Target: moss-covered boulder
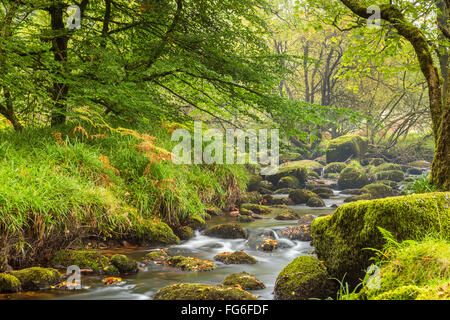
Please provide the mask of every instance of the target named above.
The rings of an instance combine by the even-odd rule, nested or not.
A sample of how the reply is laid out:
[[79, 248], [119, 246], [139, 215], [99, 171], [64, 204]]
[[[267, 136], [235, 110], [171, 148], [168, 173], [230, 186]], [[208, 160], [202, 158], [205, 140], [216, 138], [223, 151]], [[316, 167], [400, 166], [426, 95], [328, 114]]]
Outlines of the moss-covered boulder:
[[132, 259], [126, 256], [127, 255], [116, 254], [111, 257], [111, 264], [115, 266], [119, 271], [121, 273], [126, 274], [133, 273], [137, 273], [138, 271], [138, 263]]
[[338, 138], [331, 140], [328, 145], [326, 152], [326, 159], [327, 163], [337, 162], [341, 162], [345, 161], [351, 157], [356, 158], [360, 158], [367, 152], [368, 146], [368, 142], [367, 138], [356, 135], [345, 135]]
[[21, 289], [21, 284], [20, 280], [16, 277], [10, 274], [4, 273], [0, 273], [0, 293], [12, 293], [19, 292]]
[[348, 189], [361, 188], [366, 185], [369, 184], [369, 180], [365, 172], [362, 170], [352, 167], [347, 167], [340, 173], [338, 181], [338, 188], [342, 190], [343, 189]]
[[252, 211], [254, 213], [263, 215], [266, 214], [270, 214], [272, 211], [269, 207], [262, 205], [247, 203], [243, 204], [240, 207], [241, 210], [244, 209]]
[[69, 250], [67, 249], [58, 251], [54, 254], [50, 261], [50, 265], [55, 268], [59, 269], [66, 268], [72, 265], [76, 265], [82, 269], [90, 269], [97, 273], [103, 273], [103, 269], [108, 266], [109, 262], [108, 258], [101, 254], [100, 250]]
[[164, 287], [158, 290], [154, 297], [154, 300], [257, 300], [257, 297], [237, 286], [230, 286], [216, 285], [192, 283], [186, 283], [182, 284], [176, 284]]
[[24, 269], [17, 271], [12, 271], [11, 275], [19, 279], [23, 291], [32, 291], [44, 289], [49, 289], [53, 285], [57, 284], [60, 280], [61, 276], [58, 270], [50, 268], [33, 267], [31, 268]]
[[214, 260], [219, 261], [226, 264], [254, 264], [258, 261], [256, 259], [242, 250], [241, 251], [229, 252], [225, 252], [217, 254], [214, 258]]
[[242, 289], [247, 290], [258, 290], [263, 289], [266, 287], [264, 283], [258, 279], [253, 275], [246, 272], [242, 272], [240, 273], [234, 273], [227, 276], [224, 280], [222, 284], [225, 286], [235, 286], [239, 285]]
[[194, 237], [194, 232], [192, 228], [188, 226], [175, 226], [177, 227], [172, 227], [172, 229], [175, 234], [179, 239], [184, 240], [188, 240]]
[[[138, 240], [144, 243], [149, 243], [153, 244], [157, 243], [164, 244], [175, 244], [180, 242], [180, 239], [176, 236], [172, 230], [166, 223], [159, 221], [154, 221], [149, 224], [144, 226], [140, 234], [130, 236], [137, 236]], [[191, 219], [185, 224], [195, 228], [197, 228], [205, 222], [198, 219]]]
[[402, 169], [401, 165], [396, 164], [392, 163], [386, 163], [379, 165], [370, 169], [370, 173], [371, 173], [375, 174], [380, 172], [387, 171], [397, 170], [402, 171]]
[[399, 170], [390, 170], [388, 171], [384, 171], [376, 173], [376, 179], [379, 180], [388, 180], [392, 181], [399, 182], [403, 181], [405, 179], [405, 175], [403, 171]]
[[164, 261], [168, 258], [168, 253], [167, 255], [166, 249], [161, 249], [163, 250], [158, 250], [152, 251], [148, 253], [144, 256], [144, 260], [147, 261], [159, 262]]
[[289, 194], [292, 189], [290, 188], [280, 188], [282, 189], [278, 189], [273, 192], [273, 194]]
[[251, 192], [254, 191], [258, 191], [261, 185], [262, 177], [257, 175], [252, 175], [249, 179], [248, 183], [247, 184], [247, 191]]
[[278, 183], [278, 188], [299, 188], [300, 186], [300, 184], [297, 178], [293, 176], [287, 176], [282, 178], [281, 178]]
[[419, 239], [429, 233], [438, 232], [445, 238], [450, 238], [450, 193], [437, 193], [419, 194], [366, 201], [360, 201], [342, 205], [331, 215], [317, 218], [313, 221], [311, 229], [315, 251], [320, 259], [325, 261], [325, 265], [332, 276], [341, 279], [346, 275], [345, 280], [356, 285], [364, 275], [363, 271], [370, 265], [369, 259], [373, 256], [373, 252], [364, 248], [382, 249], [385, 242], [377, 227], [381, 227], [391, 232], [398, 241], [409, 239]]
[[288, 162], [283, 164], [279, 166], [278, 171], [276, 174], [266, 176], [266, 179], [271, 182], [277, 186], [280, 179], [286, 176], [292, 176], [296, 178], [302, 186], [306, 184], [307, 179], [307, 175], [308, 169], [305, 167], [303, 162], [296, 161], [292, 162]]
[[232, 239], [247, 238], [247, 231], [237, 224], [220, 224], [215, 226], [211, 227], [204, 232], [204, 234], [208, 236], [221, 238], [228, 239]]
[[328, 297], [330, 292], [330, 285], [329, 276], [325, 267], [317, 258], [310, 256], [301, 256], [296, 258], [281, 271], [276, 279], [274, 293], [277, 300], [294, 300], [323, 299]]
[[365, 186], [360, 190], [365, 193], [370, 194], [371, 198], [372, 199], [376, 199], [394, 196], [395, 194], [394, 190], [390, 187], [384, 184], [380, 183], [373, 183], [375, 184], [370, 184]]
[[340, 173], [341, 171], [347, 167], [347, 165], [343, 162], [332, 162], [325, 166], [323, 172], [326, 178], [330, 174]]
[[308, 200], [313, 197], [318, 197], [318, 195], [313, 192], [309, 190], [303, 189], [293, 189], [295, 190], [291, 190], [289, 194], [289, 198], [296, 204], [303, 204], [307, 203]]
[[319, 194], [323, 194], [331, 196], [335, 195], [334, 194], [334, 192], [331, 188], [327, 187], [316, 187], [312, 189], [312, 193], [313, 192], [319, 195]]
[[277, 220], [295, 220], [299, 218], [299, 215], [291, 210], [287, 209], [286, 209], [282, 211], [274, 218]]
[[214, 270], [216, 266], [214, 262], [207, 260], [203, 260], [196, 258], [191, 257], [187, 257], [179, 255], [180, 256], [169, 257], [165, 260], [165, 264], [179, 268], [186, 271], [209, 271]]
[[312, 207], [324, 207], [326, 206], [324, 201], [319, 197], [312, 197], [310, 198], [309, 198], [306, 204], [307, 206]]
[[378, 166], [386, 162], [385, 161], [383, 158], [366, 158], [361, 160], [361, 164], [365, 166]]

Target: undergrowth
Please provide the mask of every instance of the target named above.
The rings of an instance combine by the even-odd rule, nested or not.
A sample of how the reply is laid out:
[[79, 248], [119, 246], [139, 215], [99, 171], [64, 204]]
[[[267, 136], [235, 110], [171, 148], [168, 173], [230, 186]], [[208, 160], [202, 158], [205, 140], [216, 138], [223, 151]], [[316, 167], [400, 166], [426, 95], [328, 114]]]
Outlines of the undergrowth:
[[176, 165], [170, 162], [170, 152], [174, 143], [170, 141], [170, 126], [159, 124], [145, 124], [136, 129], [112, 128], [104, 122], [96, 122], [86, 115], [61, 128], [26, 128], [20, 132], [6, 130], [0, 131], [0, 222], [1, 246], [0, 255], [9, 256], [10, 260], [27, 261], [34, 259], [40, 249], [61, 243], [61, 239], [72, 239], [76, 237], [96, 237], [100, 239], [119, 239], [156, 240], [151, 233], [159, 232], [163, 234], [172, 231], [164, 229], [164, 223], [175, 226], [197, 220], [203, 223], [205, 203], [221, 207], [230, 206], [245, 188], [248, 173], [243, 166], [225, 165]]

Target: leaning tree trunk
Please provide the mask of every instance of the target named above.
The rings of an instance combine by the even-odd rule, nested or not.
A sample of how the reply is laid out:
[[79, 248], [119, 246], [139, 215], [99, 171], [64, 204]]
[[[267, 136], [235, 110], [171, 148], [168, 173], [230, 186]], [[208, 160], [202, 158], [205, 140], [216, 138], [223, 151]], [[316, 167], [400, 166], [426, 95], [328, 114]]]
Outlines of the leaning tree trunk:
[[[381, 18], [391, 24], [401, 36], [411, 43], [416, 53], [421, 70], [427, 82], [429, 91], [429, 100], [433, 131], [435, 139], [436, 147], [432, 168], [431, 178], [431, 182], [444, 190], [450, 190], [450, 158], [449, 154], [450, 134], [450, 110], [448, 95], [446, 101], [443, 100], [442, 83], [440, 79], [438, 69], [434, 63], [430, 48], [426, 38], [420, 29], [413, 24], [407, 21], [399, 9], [393, 5], [389, 4], [381, 4], [380, 7]], [[363, 18], [367, 19], [372, 15], [367, 11], [368, 7], [362, 4], [357, 0], [341, 0], [341, 2], [357, 15]]]

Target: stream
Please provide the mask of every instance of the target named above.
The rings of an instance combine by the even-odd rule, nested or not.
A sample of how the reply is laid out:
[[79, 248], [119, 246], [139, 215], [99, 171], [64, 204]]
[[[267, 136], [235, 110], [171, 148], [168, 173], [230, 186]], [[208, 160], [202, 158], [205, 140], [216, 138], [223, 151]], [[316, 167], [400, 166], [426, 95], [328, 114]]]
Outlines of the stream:
[[[265, 216], [265, 219], [261, 219], [248, 223], [240, 223], [247, 230], [250, 237], [261, 232], [272, 230], [280, 246], [273, 252], [264, 252], [248, 247], [246, 239], [222, 239], [205, 236], [196, 230], [194, 238], [169, 247], [167, 254], [172, 255], [184, 255], [214, 261], [213, 257], [218, 253], [234, 251], [243, 249], [258, 260], [257, 264], [249, 265], [228, 265], [215, 261], [217, 266], [215, 270], [206, 272], [192, 272], [184, 271], [171, 267], [154, 263], [142, 264], [140, 272], [134, 275], [122, 276], [126, 284], [119, 286], [105, 286], [101, 281], [105, 276], [82, 276], [81, 281], [83, 289], [75, 291], [57, 290], [51, 290], [35, 292], [26, 292], [9, 295], [8, 299], [82, 299], [86, 300], [107, 299], [152, 299], [155, 293], [162, 287], [176, 283], [197, 283], [220, 284], [226, 276], [232, 273], [245, 271], [252, 274], [265, 283], [266, 288], [262, 290], [249, 291], [264, 300], [273, 299], [273, 291], [276, 278], [281, 270], [296, 257], [309, 254], [314, 250], [309, 241], [296, 241], [281, 237], [280, 230], [290, 226], [298, 226], [297, 220], [281, 221], [274, 219], [279, 209], [275, 209], [273, 214]], [[304, 205], [286, 206], [301, 215], [310, 214], [317, 216], [331, 214], [335, 209], [332, 205], [340, 205], [347, 196], [335, 190], [335, 194], [329, 199], [325, 199], [326, 208], [311, 208]], [[142, 261], [145, 254], [154, 249], [137, 248], [124, 252], [123, 248], [120, 253], [127, 254], [138, 261]], [[236, 222], [236, 217], [224, 216], [214, 217], [207, 222], [208, 226], [230, 222]], [[286, 197], [289, 195], [275, 195], [275, 197]]]

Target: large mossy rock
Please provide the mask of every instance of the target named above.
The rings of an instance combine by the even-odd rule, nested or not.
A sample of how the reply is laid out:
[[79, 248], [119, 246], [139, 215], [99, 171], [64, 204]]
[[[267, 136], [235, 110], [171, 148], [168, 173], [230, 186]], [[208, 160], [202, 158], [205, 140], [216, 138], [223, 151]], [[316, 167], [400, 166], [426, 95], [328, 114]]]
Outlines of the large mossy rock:
[[351, 157], [356, 158], [360, 158], [367, 152], [368, 146], [368, 139], [357, 135], [347, 135], [331, 140], [328, 145], [326, 153], [326, 163], [341, 162], [345, 161]]
[[342, 190], [345, 189], [354, 189], [361, 188], [368, 184], [369, 184], [369, 179], [364, 171], [353, 167], [347, 167], [340, 173], [338, 181], [338, 188]]
[[111, 256], [111, 264], [116, 267], [119, 271], [119, 272], [123, 274], [136, 273], [138, 272], [138, 263], [132, 259], [124, 255], [118, 254]]
[[364, 186], [361, 190], [362, 192], [370, 195], [371, 199], [376, 199], [394, 196], [395, 194], [394, 190], [389, 186], [385, 184], [381, 183], [373, 183], [375, 184], [371, 184]]
[[319, 259], [324, 260], [327, 268], [332, 277], [341, 279], [346, 275], [345, 280], [354, 285], [357, 284], [364, 275], [364, 270], [372, 263], [368, 260], [375, 254], [366, 248], [382, 249], [385, 242], [378, 228], [378, 226], [391, 232], [398, 241], [410, 239], [420, 239], [428, 233], [436, 232], [446, 239], [450, 239], [450, 192], [445, 193], [430, 193], [388, 198], [376, 200], [362, 201], [341, 205], [332, 215], [316, 218], [313, 222], [311, 227], [314, 247]]
[[370, 172], [374, 174], [385, 171], [397, 170], [402, 171], [402, 167], [400, 165], [392, 163], [385, 163], [380, 165], [379, 165], [370, 169]]
[[292, 176], [296, 178], [301, 186], [305, 185], [307, 180], [307, 176], [308, 170], [305, 166], [305, 163], [301, 161], [295, 161], [293, 162], [288, 162], [283, 164], [279, 166], [277, 173], [270, 175], [266, 176], [266, 179], [275, 185], [278, 185], [279, 180], [284, 177], [288, 176]]
[[294, 300], [323, 299], [329, 297], [332, 286], [329, 280], [329, 276], [325, 267], [317, 258], [310, 256], [301, 256], [296, 258], [281, 271], [276, 279], [274, 293], [277, 300]]
[[24, 269], [17, 271], [12, 271], [10, 274], [20, 280], [21, 286], [24, 291], [33, 291], [43, 289], [49, 289], [53, 285], [59, 283], [61, 276], [58, 270], [50, 268], [33, 267], [31, 268]]
[[307, 203], [308, 200], [313, 197], [318, 197], [318, 195], [313, 192], [309, 190], [303, 189], [294, 189], [289, 192], [289, 198], [296, 204], [303, 204]]
[[211, 227], [204, 232], [204, 234], [208, 236], [221, 238], [226, 239], [232, 239], [247, 238], [247, 231], [237, 224], [220, 224], [215, 226]]
[[237, 251], [233, 252], [225, 252], [217, 254], [214, 258], [214, 260], [219, 261], [226, 264], [255, 264], [257, 261], [254, 257], [250, 255], [243, 251]]
[[389, 170], [387, 171], [383, 171], [376, 173], [376, 178], [378, 181], [383, 180], [387, 180], [396, 182], [400, 182], [404, 180], [405, 178], [405, 174], [400, 170]]
[[300, 186], [300, 184], [297, 178], [293, 176], [287, 176], [282, 178], [281, 178], [278, 183], [278, 187], [279, 189], [286, 188], [299, 188]]
[[263, 289], [266, 287], [264, 283], [258, 279], [253, 275], [246, 272], [242, 272], [240, 273], [234, 273], [227, 276], [224, 280], [222, 284], [225, 286], [235, 286], [239, 285], [242, 289], [247, 290], [258, 290]]
[[301, 154], [292, 152], [294, 153], [287, 153], [281, 154], [279, 158], [281, 163], [283, 163], [287, 162], [303, 160], [303, 156]]
[[177, 227], [172, 227], [172, 229], [175, 235], [181, 240], [188, 240], [194, 237], [194, 232], [192, 228], [188, 226], [175, 226]]
[[[153, 244], [157, 243], [162, 244], [175, 244], [180, 242], [180, 239], [175, 235], [173, 231], [166, 223], [160, 221], [158, 222], [154, 222], [144, 227], [142, 231], [138, 236], [138, 240], [144, 243], [149, 243]], [[199, 225], [204, 224], [204, 221], [200, 221], [196, 219], [191, 219], [185, 223], [190, 226], [195, 228]]]
[[13, 293], [17, 292], [21, 290], [21, 284], [20, 280], [16, 277], [10, 274], [4, 273], [0, 273], [0, 293]]
[[325, 207], [326, 205], [324, 201], [321, 198], [317, 197], [313, 197], [309, 198], [306, 204], [307, 206], [312, 207]]
[[257, 300], [257, 297], [246, 291], [236, 286], [230, 286], [216, 285], [193, 283], [185, 283], [183, 284], [176, 284], [164, 287], [158, 290], [154, 297], [154, 300]]
[[55, 268], [61, 269], [62, 268], [66, 268], [73, 265], [80, 267], [80, 269], [90, 269], [97, 273], [103, 273], [104, 268], [108, 266], [109, 262], [108, 258], [101, 254], [100, 250], [69, 250], [67, 249], [58, 251], [54, 254], [50, 261], [50, 265]]

